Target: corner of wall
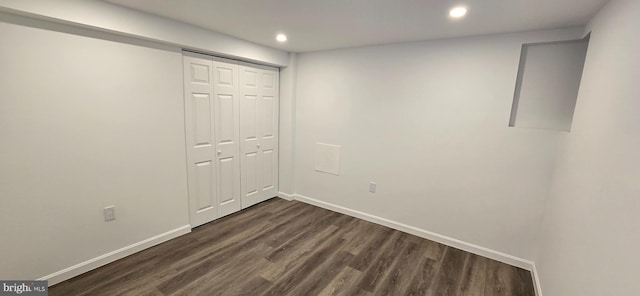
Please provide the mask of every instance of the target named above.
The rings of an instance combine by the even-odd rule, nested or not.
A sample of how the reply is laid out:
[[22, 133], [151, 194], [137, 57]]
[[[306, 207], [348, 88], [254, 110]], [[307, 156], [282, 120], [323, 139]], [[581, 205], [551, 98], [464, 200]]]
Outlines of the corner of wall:
[[539, 278], [535, 262], [532, 262], [530, 271], [531, 273], [532, 279], [534, 286], [536, 296], [543, 296], [541, 284]]
[[295, 151], [295, 136], [296, 100], [295, 96], [296, 91], [297, 53], [289, 53], [288, 60], [288, 67], [280, 69], [280, 106], [279, 129], [279, 190], [286, 192], [295, 192], [295, 173], [294, 169]]
[[278, 192], [278, 194], [277, 196], [288, 201], [296, 200], [295, 199], [295, 194], [288, 193], [282, 192]]

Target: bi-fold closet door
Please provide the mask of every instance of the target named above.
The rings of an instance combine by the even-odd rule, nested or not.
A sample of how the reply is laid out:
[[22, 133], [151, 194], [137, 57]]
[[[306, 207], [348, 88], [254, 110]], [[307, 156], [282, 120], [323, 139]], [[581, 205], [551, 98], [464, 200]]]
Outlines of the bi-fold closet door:
[[273, 197], [277, 194], [277, 129], [278, 107], [278, 69], [242, 63], [235, 61], [203, 55], [184, 52], [185, 119], [188, 169], [188, 189], [191, 227], [195, 227]]
[[247, 207], [277, 195], [278, 173], [278, 118], [279, 102], [278, 98], [279, 72], [269, 67], [241, 63], [239, 67], [240, 97], [240, 113], [241, 123], [240, 128], [242, 189], [242, 206]]

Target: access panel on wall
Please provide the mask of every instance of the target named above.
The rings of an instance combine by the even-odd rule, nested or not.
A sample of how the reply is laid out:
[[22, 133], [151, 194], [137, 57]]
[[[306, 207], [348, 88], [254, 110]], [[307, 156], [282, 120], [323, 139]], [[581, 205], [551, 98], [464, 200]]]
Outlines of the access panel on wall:
[[[246, 64], [240, 65], [235, 61], [184, 52], [185, 103], [185, 118], [187, 151], [190, 217], [191, 226], [195, 227], [272, 197], [277, 194], [277, 131], [278, 97], [278, 73], [277, 69]], [[248, 72], [254, 73], [256, 77], [247, 77]]]

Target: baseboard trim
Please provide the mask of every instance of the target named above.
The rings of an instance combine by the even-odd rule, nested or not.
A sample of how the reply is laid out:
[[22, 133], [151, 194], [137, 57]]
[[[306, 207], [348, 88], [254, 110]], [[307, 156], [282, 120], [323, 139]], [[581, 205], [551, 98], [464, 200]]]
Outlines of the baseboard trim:
[[277, 196], [283, 199], [290, 201], [294, 200], [294, 194], [290, 194], [282, 192], [278, 192]]
[[38, 280], [47, 280], [49, 286], [51, 286], [102, 266], [161, 243], [185, 234], [191, 232], [191, 225], [186, 225], [144, 240], [119, 249], [97, 257], [88, 260], [72, 266], [37, 279]]
[[337, 205], [318, 200], [299, 194], [292, 195], [296, 200], [351, 216], [411, 234], [440, 243], [475, 254], [528, 270], [532, 271], [534, 265], [532, 261], [524, 259], [470, 243], [422, 229], [380, 217], [363, 212]]
[[537, 270], [535, 263], [536, 262], [532, 263], [532, 267], [530, 271], [531, 271], [533, 283], [534, 285], [536, 296], [542, 296], [542, 289], [539, 276]]

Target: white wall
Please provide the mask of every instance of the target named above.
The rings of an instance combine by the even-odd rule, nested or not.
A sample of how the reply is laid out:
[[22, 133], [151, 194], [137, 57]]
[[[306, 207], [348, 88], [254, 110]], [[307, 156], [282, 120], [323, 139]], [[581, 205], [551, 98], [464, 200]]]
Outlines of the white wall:
[[[409, 225], [525, 259], [532, 259], [544, 201], [547, 195], [553, 165], [558, 133], [553, 131], [509, 128], [508, 124], [522, 43], [554, 41], [581, 38], [583, 30], [579, 29], [514, 34], [413, 43], [299, 54], [296, 105], [295, 157], [296, 193], [319, 200]], [[315, 142], [342, 145], [341, 175], [337, 176], [314, 172]], [[378, 182], [378, 193], [368, 193], [368, 181]]]
[[297, 53], [289, 53], [288, 67], [280, 69], [280, 96], [279, 106], [280, 108], [279, 117], [279, 185], [280, 197], [286, 198], [290, 198], [295, 191], [294, 186], [294, 159], [295, 115], [295, 108], [296, 74], [297, 68], [296, 63], [297, 57]]
[[640, 0], [615, 0], [608, 3], [591, 23], [592, 32], [571, 132], [565, 136], [561, 142], [553, 186], [546, 210], [540, 252], [536, 260], [545, 296], [589, 295], [640, 295], [640, 288], [637, 284], [638, 278], [640, 235], [640, 111], [640, 56]]
[[543, 128], [566, 131], [570, 130], [574, 110], [587, 49], [588, 40], [584, 39], [575, 41], [534, 44], [529, 44], [524, 46], [521, 62], [521, 83], [515, 99], [517, 103], [517, 112], [515, 122], [515, 127]]
[[111, 33], [164, 43], [201, 51], [201, 52], [277, 66], [286, 66], [288, 61], [287, 52], [210, 31], [191, 25], [123, 7], [102, 1], [92, 0], [27, 0], [0, 0], [0, 11], [32, 17]]
[[[187, 192], [182, 81], [182, 57], [178, 49], [158, 47], [142, 42], [98, 34], [89, 37], [12, 24], [21, 22], [36, 26], [51, 26], [47, 23], [0, 15], [0, 139], [0, 255], [0, 279], [32, 279], [42, 277], [85, 261], [188, 225]], [[117, 220], [110, 222], [103, 222], [102, 209], [110, 205], [115, 205]], [[52, 26], [62, 30], [77, 31], [74, 27]], [[100, 39], [107, 36], [115, 41]], [[117, 40], [137, 43], [129, 44]]]

